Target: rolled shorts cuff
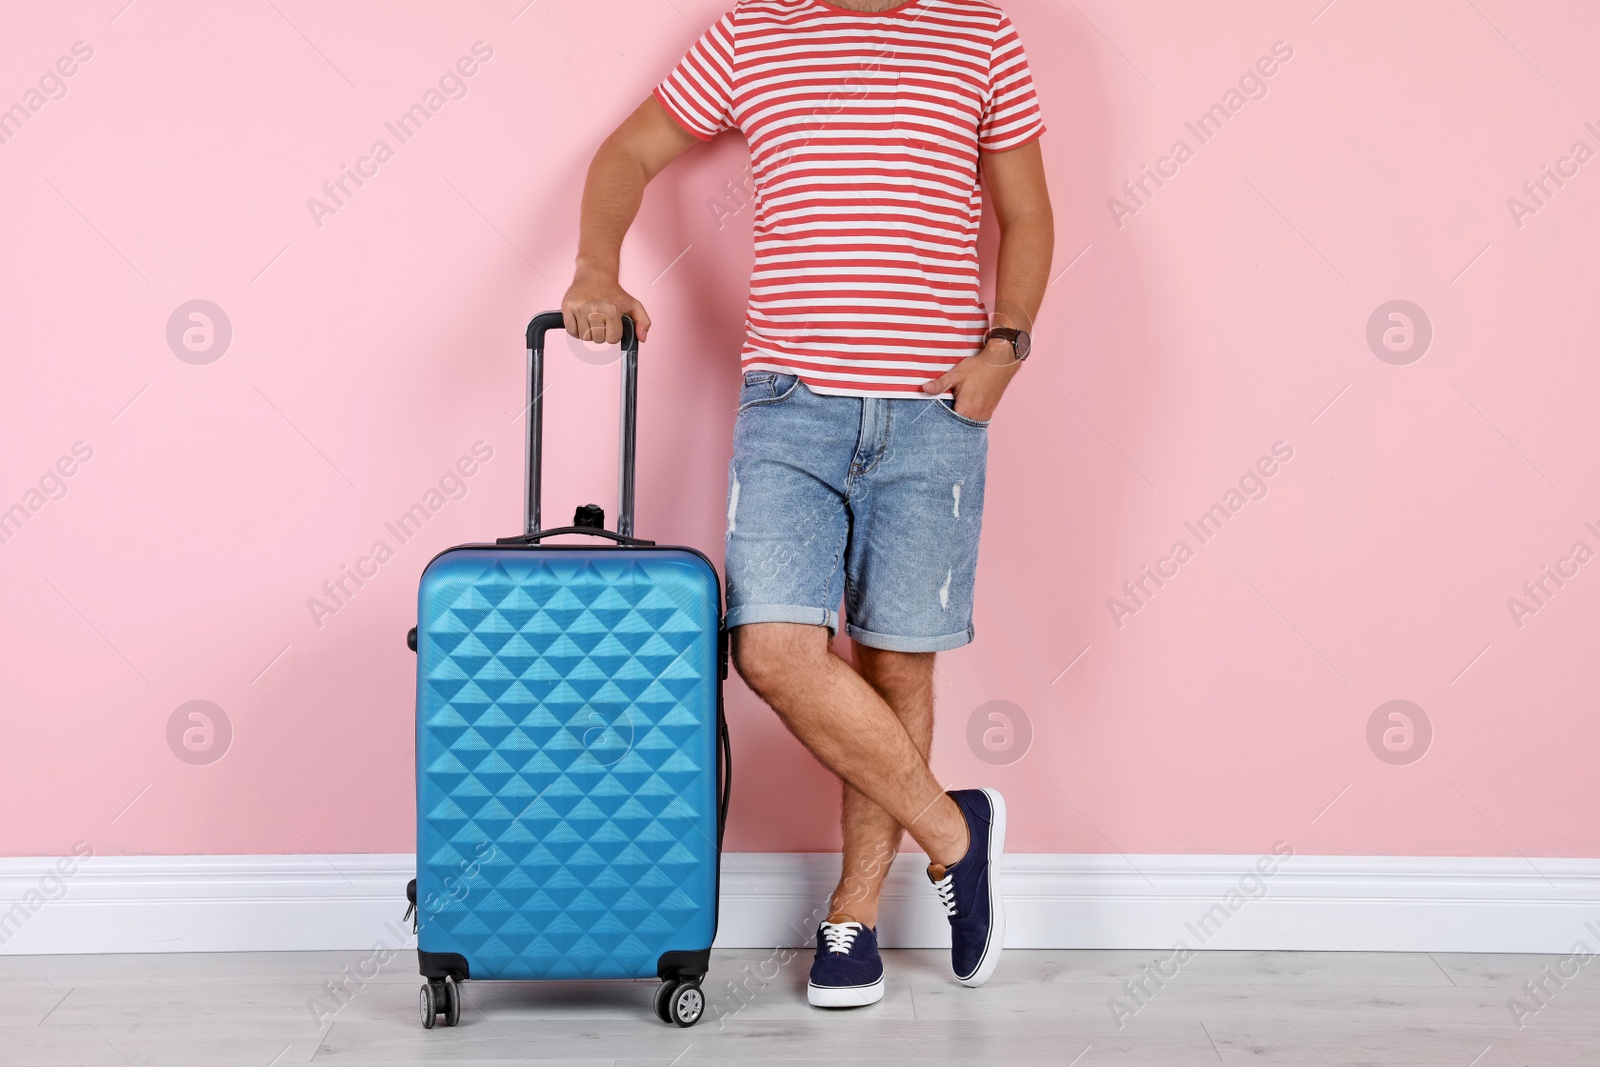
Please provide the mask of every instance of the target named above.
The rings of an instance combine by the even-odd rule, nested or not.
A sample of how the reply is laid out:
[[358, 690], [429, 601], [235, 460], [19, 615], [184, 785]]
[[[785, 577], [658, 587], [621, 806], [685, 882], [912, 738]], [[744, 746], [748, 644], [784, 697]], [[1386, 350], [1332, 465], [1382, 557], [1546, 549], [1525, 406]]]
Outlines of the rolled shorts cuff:
[[729, 630], [742, 625], [765, 623], [787, 623], [826, 626], [831, 636], [837, 634], [839, 627], [839, 615], [837, 611], [802, 605], [756, 604], [730, 607], [724, 616], [724, 627]]
[[971, 643], [975, 634], [971, 625], [964, 632], [928, 637], [908, 637], [880, 634], [847, 623], [846, 632], [854, 641], [866, 646], [887, 651], [910, 653], [931, 653], [951, 650]]

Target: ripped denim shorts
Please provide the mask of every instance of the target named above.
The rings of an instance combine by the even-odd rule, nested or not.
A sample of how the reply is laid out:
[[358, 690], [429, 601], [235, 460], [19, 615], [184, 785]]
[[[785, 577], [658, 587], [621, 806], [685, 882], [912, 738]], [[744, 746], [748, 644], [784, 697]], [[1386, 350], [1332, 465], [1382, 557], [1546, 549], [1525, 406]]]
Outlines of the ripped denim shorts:
[[744, 374], [729, 474], [726, 546], [727, 626], [767, 622], [814, 624], [838, 632], [842, 602], [846, 633], [860, 644], [893, 651], [937, 653], [972, 641], [973, 594], [983, 506], [988, 425], [957, 415], [950, 400], [870, 398], [815, 393], [794, 375], [756, 370]]

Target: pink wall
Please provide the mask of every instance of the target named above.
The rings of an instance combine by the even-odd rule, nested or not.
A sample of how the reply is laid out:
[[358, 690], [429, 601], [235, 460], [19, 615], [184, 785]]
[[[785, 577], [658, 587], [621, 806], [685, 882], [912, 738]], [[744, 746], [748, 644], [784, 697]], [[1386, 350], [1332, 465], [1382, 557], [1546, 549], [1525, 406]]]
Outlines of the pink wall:
[[[975, 647], [942, 657], [937, 771], [952, 782], [999, 785], [1010, 796], [1018, 851], [1256, 852], [1283, 838], [1303, 853], [1597, 855], [1600, 792], [1594, 772], [1600, 572], [1594, 240], [1600, 209], [1600, 77], [1591, 55], [1600, 13], [1581, 3], [1229, 3], [1013, 0], [1047, 109], [1060, 253], [1036, 352], [995, 422]], [[576, 199], [589, 154], [725, 1], [561, 0], [340, 5], [100, 0], [14, 11], [0, 40], [0, 107], [19, 101], [80, 40], [92, 51], [0, 148], [6, 314], [0, 317], [0, 507], [41, 505], [0, 549], [5, 737], [0, 764], [3, 854], [65, 853], [80, 838], [102, 853], [390, 852], [412, 848], [411, 655], [404, 647], [419, 569], [443, 546], [515, 532], [519, 519], [521, 330], [531, 313], [558, 304], [574, 252]], [[712, 210], [745, 161], [731, 136], [686, 158], [653, 189], [626, 255], [626, 277], [657, 323], [643, 363], [640, 530], [719, 554], [750, 213]], [[731, 848], [823, 850], [835, 842], [835, 802], [826, 778], [736, 681], [730, 692], [740, 774]], [[556, 347], [551, 512], [612, 495], [613, 371]], [[166, 337], [175, 308], [201, 298], [225, 309], [232, 343], [208, 366], [179, 360]], [[1396, 366], [1368, 347], [1368, 320], [1391, 299], [1423, 308], [1433, 337], [1422, 359]], [[980, 760], [966, 730], [976, 708], [1008, 700], [1031, 722], [1032, 746]], [[479, 442], [493, 452], [409, 544], [385, 530]], [[385, 128], [481, 40], [493, 53], [405, 144]], [[1206, 544], [1185, 529], [1279, 441], [1293, 452]], [[1424, 758], [1369, 746], [1369, 719], [1391, 699], [1419, 705], [1432, 727]], [[220, 706], [233, 732], [223, 759], [191, 765], [172, 715], [194, 699]], [[1207, 144], [1185, 129], [1280, 41], [1293, 50]], [[343, 608], [316, 624], [307, 600], [384, 539], [396, 552]], [[336, 213], [314, 219], [306, 201], [382, 138], [394, 152]], [[1194, 553], [1136, 613], [1115, 620], [1107, 601], [1184, 539]], [[1577, 172], [1518, 219], [1507, 204], [1546, 164]], [[1507, 604], [1545, 565], [1577, 572], [1518, 619]], [[1116, 213], [1107, 203], [1145, 164], [1177, 172]], [[81, 441], [71, 476], [31, 487]], [[1194, 151], [1181, 165], [1160, 162], [1180, 138]]]

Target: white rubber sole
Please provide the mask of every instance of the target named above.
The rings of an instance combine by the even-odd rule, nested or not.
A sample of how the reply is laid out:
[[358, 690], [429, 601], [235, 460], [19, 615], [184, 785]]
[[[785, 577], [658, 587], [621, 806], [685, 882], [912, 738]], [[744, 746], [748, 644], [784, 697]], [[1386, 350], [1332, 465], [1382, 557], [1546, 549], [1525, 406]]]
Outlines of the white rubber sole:
[[812, 1006], [833, 1008], [866, 1006], [877, 1003], [883, 998], [885, 990], [884, 981], [881, 976], [875, 983], [867, 986], [845, 987], [821, 987], [808, 983], [808, 1001]]
[[997, 966], [1004, 944], [1006, 929], [1001, 879], [1001, 862], [1003, 857], [1006, 826], [1006, 811], [1004, 799], [997, 790], [985, 787], [982, 791], [991, 802], [992, 818], [988, 854], [989, 871], [988, 880], [989, 901], [991, 918], [989, 938], [983, 955], [976, 970], [969, 977], [956, 976], [958, 983], [970, 987], [980, 987], [992, 976]]

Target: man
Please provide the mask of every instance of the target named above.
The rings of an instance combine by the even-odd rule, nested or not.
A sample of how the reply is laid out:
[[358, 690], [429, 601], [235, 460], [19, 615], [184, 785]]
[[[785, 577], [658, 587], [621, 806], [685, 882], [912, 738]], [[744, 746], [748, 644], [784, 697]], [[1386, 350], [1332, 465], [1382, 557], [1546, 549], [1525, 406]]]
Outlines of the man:
[[[930, 770], [934, 654], [968, 644], [990, 419], [1025, 357], [1050, 270], [1053, 223], [1039, 142], [1043, 127], [1022, 45], [1007, 16], [982, 0], [739, 0], [597, 153], [585, 186], [576, 277], [563, 303], [567, 329], [585, 340], [618, 343], [624, 314], [647, 336], [650, 316], [618, 282], [620, 248], [649, 181], [686, 150], [731, 128], [748, 138], [756, 196], [755, 257], [729, 484], [726, 571], [735, 663], [746, 681], [843, 785], [844, 870], [819, 934], [807, 997], [816, 1006], [875, 1004], [885, 988], [875, 932], [881, 887], [904, 830], [930, 856], [929, 876], [950, 918], [954, 977], [974, 987], [992, 976], [1005, 936], [999, 880], [1006, 807], [995, 789], [943, 791]], [[979, 295], [980, 180], [995, 208], [1000, 237], [993, 322]], [[830, 652], [842, 600], [854, 656], [849, 663]]]

